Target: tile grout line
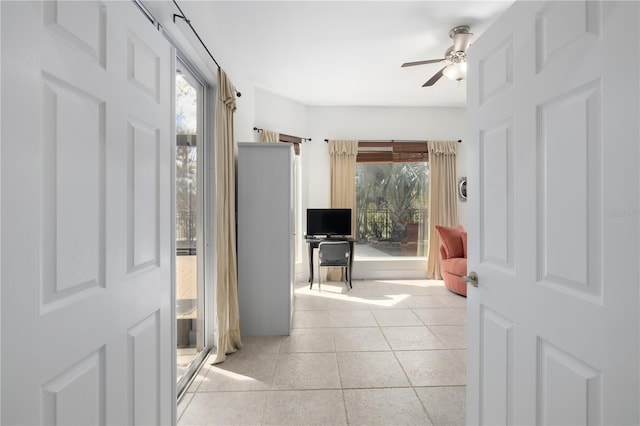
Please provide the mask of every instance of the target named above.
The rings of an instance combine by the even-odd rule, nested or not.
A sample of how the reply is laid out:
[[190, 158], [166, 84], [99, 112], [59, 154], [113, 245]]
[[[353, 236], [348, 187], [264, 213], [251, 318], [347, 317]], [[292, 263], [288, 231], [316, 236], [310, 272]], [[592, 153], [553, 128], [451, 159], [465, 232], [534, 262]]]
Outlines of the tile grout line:
[[[269, 403], [272, 391], [275, 378], [275, 373], [277, 368], [281, 353], [282, 343], [284, 336], [279, 336], [275, 359], [271, 373], [268, 388], [260, 391], [265, 392], [265, 396], [262, 409], [260, 420], [260, 425], [264, 424], [267, 407]], [[294, 314], [295, 312], [295, 300], [294, 302]]]
[[[396, 350], [394, 350], [391, 344], [388, 340], [387, 336], [384, 332], [377, 317], [374, 315], [375, 320], [378, 324], [379, 331], [380, 331], [392, 352], [395, 359], [398, 365], [403, 373], [413, 392], [415, 396], [419, 402], [424, 412], [433, 426], [434, 423], [424, 403], [418, 395], [414, 385], [411, 379], [407, 373], [403, 365], [397, 355]], [[412, 308], [407, 308], [411, 312], [415, 315], [411, 309]], [[418, 318], [422, 323], [422, 321], [418, 316]]]
[[342, 400], [344, 413], [345, 424], [349, 426], [349, 419], [346, 405], [347, 404], [344, 392], [344, 388], [341, 370], [337, 355], [338, 354], [335, 342], [335, 337], [333, 331], [331, 333], [331, 337], [336, 361], [336, 365], [338, 373], [340, 384], [340, 392]]

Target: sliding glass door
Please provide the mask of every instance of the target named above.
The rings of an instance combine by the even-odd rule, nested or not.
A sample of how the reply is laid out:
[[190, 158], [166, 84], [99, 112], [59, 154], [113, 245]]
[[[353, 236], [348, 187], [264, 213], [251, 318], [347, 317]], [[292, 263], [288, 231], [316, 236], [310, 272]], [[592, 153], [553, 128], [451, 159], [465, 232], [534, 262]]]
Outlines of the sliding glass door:
[[205, 355], [204, 328], [205, 311], [204, 290], [203, 221], [204, 217], [203, 178], [203, 133], [204, 87], [181, 62], [177, 60], [176, 85], [176, 163], [175, 200], [176, 222], [175, 226], [176, 246], [176, 319], [177, 341], [177, 385], [179, 394], [185, 386]]

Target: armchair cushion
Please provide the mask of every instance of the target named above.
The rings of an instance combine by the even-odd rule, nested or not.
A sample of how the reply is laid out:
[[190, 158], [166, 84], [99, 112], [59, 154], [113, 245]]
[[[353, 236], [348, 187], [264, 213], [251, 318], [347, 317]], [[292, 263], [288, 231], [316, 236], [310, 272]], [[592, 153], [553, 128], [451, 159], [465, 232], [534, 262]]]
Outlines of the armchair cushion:
[[442, 271], [456, 276], [461, 277], [467, 274], [467, 260], [464, 258], [451, 258], [442, 261]]
[[460, 225], [453, 227], [435, 226], [437, 232], [438, 232], [442, 246], [444, 249], [444, 254], [446, 254], [446, 258], [460, 258], [465, 257], [466, 249], [465, 251], [466, 242], [463, 244], [462, 234], [465, 229]]

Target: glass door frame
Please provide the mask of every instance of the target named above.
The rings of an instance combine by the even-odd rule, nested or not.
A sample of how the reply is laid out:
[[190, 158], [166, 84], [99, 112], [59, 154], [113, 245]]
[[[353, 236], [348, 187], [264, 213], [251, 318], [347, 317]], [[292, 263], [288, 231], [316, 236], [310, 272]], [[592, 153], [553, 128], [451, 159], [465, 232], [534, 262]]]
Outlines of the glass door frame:
[[[211, 269], [210, 237], [212, 233], [210, 227], [211, 223], [208, 219], [212, 195], [208, 184], [210, 180], [208, 165], [210, 160], [209, 149], [211, 138], [208, 131], [212, 123], [208, 118], [210, 91], [209, 86], [185, 57], [176, 48], [176, 72], [178, 67], [187, 75], [190, 82], [198, 84], [200, 89], [197, 112], [198, 116], [196, 142], [197, 155], [196, 166], [197, 170], [196, 177], [197, 210], [196, 223], [197, 281], [197, 305], [199, 335], [197, 339], [202, 339], [202, 349], [196, 356], [180, 380], [176, 384], [176, 393], [179, 399], [195, 376], [201, 365], [210, 351], [212, 344], [210, 337], [210, 314], [212, 305], [209, 293], [211, 280], [208, 275]], [[174, 364], [177, 369], [177, 341], [174, 341], [176, 356]], [[177, 328], [177, 316], [173, 326]], [[178, 301], [175, 292], [174, 300]], [[177, 290], [177, 280], [175, 286]]]

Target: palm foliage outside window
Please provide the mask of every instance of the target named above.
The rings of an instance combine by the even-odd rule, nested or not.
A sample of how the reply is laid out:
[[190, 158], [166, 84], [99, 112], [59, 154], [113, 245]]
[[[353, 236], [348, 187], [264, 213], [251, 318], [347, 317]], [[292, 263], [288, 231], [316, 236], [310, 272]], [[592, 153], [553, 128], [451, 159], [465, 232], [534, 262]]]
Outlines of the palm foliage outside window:
[[358, 163], [356, 167], [356, 239], [360, 249], [356, 251], [359, 257], [397, 256], [425, 256], [425, 243], [427, 239], [428, 197], [428, 185], [429, 171], [428, 162], [389, 162], [387, 163]]

